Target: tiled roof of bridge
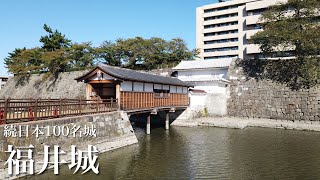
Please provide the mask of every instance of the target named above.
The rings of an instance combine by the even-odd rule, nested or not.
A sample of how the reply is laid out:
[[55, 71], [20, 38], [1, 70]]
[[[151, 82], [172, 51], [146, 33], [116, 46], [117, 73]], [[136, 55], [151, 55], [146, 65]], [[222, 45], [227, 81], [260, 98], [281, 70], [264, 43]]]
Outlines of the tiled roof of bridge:
[[137, 71], [129, 69], [111, 66], [103, 64], [99, 64], [97, 67], [80, 77], [76, 78], [76, 80], [80, 81], [85, 79], [94, 71], [98, 68], [103, 71], [103, 72], [121, 80], [127, 80], [131, 81], [144, 82], [160, 84], [164, 84], [182, 86], [190, 87], [193, 86], [176, 78], [166, 77]]

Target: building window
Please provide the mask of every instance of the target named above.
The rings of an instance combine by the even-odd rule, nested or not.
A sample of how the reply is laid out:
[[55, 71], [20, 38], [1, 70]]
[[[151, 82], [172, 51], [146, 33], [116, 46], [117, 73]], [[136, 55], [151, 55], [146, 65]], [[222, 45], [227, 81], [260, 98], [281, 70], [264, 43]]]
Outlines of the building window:
[[214, 20], [217, 19], [221, 19], [225, 18], [234, 17], [238, 16], [238, 13], [234, 13], [225, 15], [213, 16], [204, 18], [204, 21]]
[[228, 31], [223, 31], [210, 33], [206, 33], [204, 34], [205, 38], [207, 36], [213, 36], [220, 35], [231, 34], [238, 33], [238, 30], [232, 30]]
[[169, 93], [170, 93], [169, 87], [166, 86], [161, 84], [154, 84], [154, 88], [153, 90], [155, 99], [156, 98], [167, 98], [169, 97]]
[[238, 46], [233, 46], [235, 47], [228, 47], [218, 48], [204, 49], [204, 52], [210, 52], [225, 51], [238, 50]]
[[169, 96], [170, 90], [156, 89], [154, 89], [154, 97], [157, 98], [168, 98]]
[[216, 40], [208, 41], [204, 41], [204, 44], [216, 44], [221, 43], [234, 42], [238, 42], [238, 38], [231, 38], [229, 39], [224, 39]]
[[246, 26], [246, 30], [251, 30], [260, 29], [264, 28], [260, 25], [256, 24], [252, 25], [248, 25]]
[[263, 9], [257, 9], [248, 11], [247, 14], [248, 16], [259, 15], [266, 11], [266, 8], [261, 8]]
[[234, 21], [234, 22], [223, 23], [217, 24], [205, 25], [204, 28], [205, 29], [213, 28], [218, 27], [222, 27], [226, 26], [237, 25], [238, 23], [238, 21]]
[[241, 5], [235, 5], [233, 6], [228, 6], [216, 8], [208, 9], [204, 10], [204, 13], [208, 13], [213, 12], [225, 10], [230, 9], [232, 9], [239, 8], [237, 7]]
[[235, 55], [228, 55], [224, 56], [214, 56], [204, 57], [204, 60], [211, 60], [215, 59], [230, 58], [236, 58], [239, 56]]

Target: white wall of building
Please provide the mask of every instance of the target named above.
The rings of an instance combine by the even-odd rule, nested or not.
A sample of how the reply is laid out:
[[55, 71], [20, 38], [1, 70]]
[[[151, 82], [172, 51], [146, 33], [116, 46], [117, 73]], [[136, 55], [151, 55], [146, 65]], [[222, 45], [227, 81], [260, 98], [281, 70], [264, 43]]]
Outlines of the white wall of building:
[[153, 84], [149, 83], [145, 83], [145, 92], [153, 92]]
[[123, 91], [132, 91], [133, 90], [132, 86], [133, 88], [133, 85], [131, 81], [123, 81], [125, 82], [121, 82], [120, 86], [120, 90]]
[[202, 111], [204, 109], [207, 95], [205, 94], [190, 94], [190, 108], [196, 111]]
[[177, 86], [172, 86], [171, 84], [170, 89], [170, 93], [177, 93]]
[[130, 91], [139, 92], [152, 92], [155, 90], [153, 89], [166, 90], [170, 90], [170, 93], [188, 93], [188, 88], [186, 87], [177, 86], [169, 85], [155, 84], [149, 83], [135, 82], [127, 81], [123, 81], [122, 83], [121, 81], [120, 90], [123, 91], [127, 91], [132, 92]]
[[138, 82], [133, 82], [133, 91], [136, 92], [143, 92], [144, 90], [144, 83]]
[[212, 94], [226, 94], [226, 85], [225, 83], [213, 82], [199, 82], [201, 83], [196, 83], [198, 84], [194, 86], [194, 89], [198, 89], [205, 90], [207, 93]]
[[210, 116], [222, 116], [227, 114], [227, 104], [226, 106], [227, 98], [227, 83], [225, 82], [227, 73], [227, 68], [210, 68], [208, 69], [193, 69], [179, 70], [177, 75], [178, 79], [183, 81], [188, 82], [194, 85], [194, 89], [199, 90], [204, 90], [207, 94], [197, 93], [189, 93], [190, 101], [190, 110], [198, 112], [203, 112], [206, 107], [207, 110]]
[[[178, 74], [178, 79], [182, 80], [183, 81], [197, 81], [195, 82], [202, 81], [212, 81], [222, 79], [220, 78], [226, 79], [227, 70], [226, 68], [224, 69], [216, 69], [206, 70], [208, 69], [200, 70], [191, 70], [179, 71]], [[201, 63], [200, 61], [199, 63]]]
[[204, 90], [208, 93], [213, 93], [226, 94], [226, 83], [221, 80], [225, 80], [228, 71], [227, 68], [219, 68], [215, 69], [202, 69], [196, 70], [192, 69], [190, 70], [178, 71], [178, 79], [182, 80], [183, 81], [188, 82], [194, 85], [194, 89], [197, 89]]

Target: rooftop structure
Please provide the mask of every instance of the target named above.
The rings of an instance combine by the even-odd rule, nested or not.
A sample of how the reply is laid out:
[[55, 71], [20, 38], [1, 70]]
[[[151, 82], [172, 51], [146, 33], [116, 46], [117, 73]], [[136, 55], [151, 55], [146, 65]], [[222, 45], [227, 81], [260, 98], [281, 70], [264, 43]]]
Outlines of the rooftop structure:
[[205, 107], [210, 115], [226, 115], [226, 104], [227, 90], [226, 88], [229, 82], [226, 78], [227, 73], [230, 65], [233, 59], [229, 58], [227, 59], [216, 60], [210, 61], [197, 60], [187, 61], [181, 61], [177, 66], [172, 69], [175, 71], [172, 76], [176, 76], [179, 79], [189, 84], [193, 85], [193, 87], [190, 91], [190, 108], [195, 111], [202, 111]]
[[77, 81], [82, 81], [87, 84], [86, 91], [86, 96], [88, 100], [102, 99], [117, 99], [121, 110], [131, 111], [137, 111], [155, 109], [159, 109], [175, 107], [185, 107], [189, 106], [188, 89], [191, 85], [176, 78], [160, 76], [128, 69], [116, 67], [101, 64], [81, 77], [76, 78]]

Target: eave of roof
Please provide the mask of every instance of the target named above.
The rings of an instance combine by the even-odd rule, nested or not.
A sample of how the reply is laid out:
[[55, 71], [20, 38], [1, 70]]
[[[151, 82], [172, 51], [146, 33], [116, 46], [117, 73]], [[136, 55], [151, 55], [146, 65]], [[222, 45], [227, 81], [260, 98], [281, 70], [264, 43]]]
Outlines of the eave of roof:
[[176, 78], [175, 78], [160, 76], [152, 74], [140, 72], [134, 70], [117, 67], [101, 64], [96, 67], [84, 75], [77, 78], [74, 80], [81, 81], [92, 76], [92, 73], [98, 69], [99, 69], [105, 73], [120, 80], [134, 81], [139, 82], [144, 82], [160, 84], [169, 85], [175, 85], [180, 86], [191, 87], [193, 86], [188, 83], [184, 82]]

